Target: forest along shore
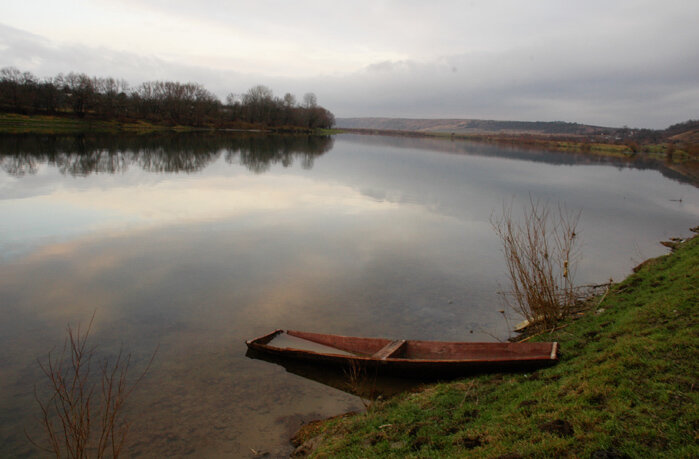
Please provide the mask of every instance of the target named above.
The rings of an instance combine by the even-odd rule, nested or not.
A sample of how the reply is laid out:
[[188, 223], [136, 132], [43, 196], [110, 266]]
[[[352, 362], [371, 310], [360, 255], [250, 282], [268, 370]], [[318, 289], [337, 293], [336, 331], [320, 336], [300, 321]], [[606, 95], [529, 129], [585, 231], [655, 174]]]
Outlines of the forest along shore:
[[333, 128], [336, 119], [331, 112], [318, 104], [314, 93], [305, 93], [301, 102], [290, 92], [281, 97], [275, 96], [270, 88], [258, 84], [244, 93], [230, 92], [223, 103], [216, 95], [197, 83], [182, 83], [174, 81], [148, 81], [134, 87], [124, 80], [107, 77], [91, 77], [82, 73], [60, 74], [54, 77], [41, 78], [13, 67], [0, 68], [0, 113], [7, 114], [0, 118], [0, 133], [24, 132], [43, 133], [52, 125], [57, 129], [86, 130], [90, 132], [112, 129], [131, 129], [135, 126], [168, 126], [172, 128], [229, 129], [311, 130]]
[[699, 294], [699, 235], [688, 240], [671, 243], [673, 253], [641, 263], [624, 282], [612, 285], [605, 296], [589, 299], [585, 312], [566, 321], [553, 332], [535, 336], [532, 340], [560, 342], [561, 358], [556, 366], [524, 374], [494, 374], [425, 386], [417, 392], [405, 393], [385, 401], [375, 402], [364, 412], [311, 423], [303, 427], [293, 439], [296, 457], [560, 457], [699, 457], [696, 435], [699, 424], [699, 398], [696, 377], [699, 372], [699, 337], [697, 333]]

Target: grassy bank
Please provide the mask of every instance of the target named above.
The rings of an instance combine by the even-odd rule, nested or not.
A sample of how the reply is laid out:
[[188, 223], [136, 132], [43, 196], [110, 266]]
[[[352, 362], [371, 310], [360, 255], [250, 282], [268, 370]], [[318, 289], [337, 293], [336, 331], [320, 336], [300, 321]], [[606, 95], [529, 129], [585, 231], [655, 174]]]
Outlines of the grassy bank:
[[88, 134], [113, 134], [122, 132], [137, 133], [163, 132], [168, 131], [176, 132], [225, 131], [263, 131], [272, 133], [293, 134], [312, 134], [327, 135], [339, 133], [340, 131], [328, 129], [310, 129], [297, 126], [284, 126], [268, 127], [264, 125], [241, 122], [230, 122], [224, 125], [198, 127], [182, 125], [157, 124], [141, 120], [120, 121], [116, 120], [105, 120], [87, 117], [83, 118], [65, 115], [58, 116], [40, 115], [25, 115], [9, 113], [0, 113], [0, 134], [38, 134], [61, 135]]
[[162, 126], [143, 121], [124, 122], [77, 118], [73, 117], [38, 115], [25, 115], [6, 113], [0, 113], [0, 133], [11, 134], [69, 134], [92, 133], [111, 133], [126, 132], [143, 133], [169, 130], [181, 132], [194, 130], [194, 128], [183, 126]]
[[699, 371], [699, 236], [677, 247], [675, 253], [645, 262], [638, 272], [612, 288], [605, 298], [591, 301], [588, 312], [552, 333], [536, 336], [534, 340], [561, 342], [561, 361], [556, 366], [526, 374], [496, 374], [427, 386], [423, 390], [376, 403], [366, 412], [309, 425], [300, 432], [295, 440], [314, 457], [649, 457], [699, 457], [699, 400], [697, 382]]

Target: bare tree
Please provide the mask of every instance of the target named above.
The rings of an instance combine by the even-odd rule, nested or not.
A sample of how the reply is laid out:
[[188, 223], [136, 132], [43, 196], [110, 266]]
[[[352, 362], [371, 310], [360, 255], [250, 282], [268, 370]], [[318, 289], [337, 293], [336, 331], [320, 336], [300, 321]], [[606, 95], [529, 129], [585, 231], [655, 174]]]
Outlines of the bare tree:
[[5, 67], [0, 70], [0, 105], [5, 106], [19, 113], [23, 112], [23, 101], [22, 92], [23, 75], [21, 71], [14, 67]]
[[311, 129], [331, 126], [335, 118], [326, 109], [317, 105], [316, 96], [312, 93], [305, 94], [303, 105], [299, 105], [295, 97], [288, 92], [283, 98], [274, 97], [271, 88], [261, 85], [255, 86], [242, 95], [229, 94], [225, 105], [212, 93], [199, 84], [168, 81], [153, 81], [143, 83], [132, 90], [126, 81], [109, 77], [93, 77], [80, 73], [59, 74], [54, 78], [40, 80], [29, 72], [23, 72], [13, 67], [0, 68], [0, 112], [61, 114], [67, 116], [127, 121], [136, 119], [171, 125], [184, 124], [193, 126], [226, 127], [242, 122], [268, 126], [301, 127]]
[[311, 92], [304, 94], [303, 100], [304, 102], [304, 107], [307, 109], [311, 109], [316, 107], [317, 105], [317, 99], [315, 94]]
[[285, 108], [291, 109], [295, 107], [297, 104], [296, 98], [293, 94], [289, 93], [286, 93], [283, 99], [283, 101]]
[[85, 74], [77, 74], [72, 72], [65, 76], [65, 89], [72, 106], [74, 113], [80, 117], [84, 117], [93, 107], [96, 92], [95, 83], [95, 79], [89, 77]]

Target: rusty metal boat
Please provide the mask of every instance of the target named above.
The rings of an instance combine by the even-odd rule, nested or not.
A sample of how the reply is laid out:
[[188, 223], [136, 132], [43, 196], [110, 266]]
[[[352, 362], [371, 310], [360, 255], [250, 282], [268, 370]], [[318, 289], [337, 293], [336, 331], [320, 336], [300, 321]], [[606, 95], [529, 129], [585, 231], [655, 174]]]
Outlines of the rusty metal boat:
[[274, 356], [278, 359], [290, 359], [337, 367], [352, 365], [375, 368], [379, 373], [421, 378], [430, 377], [456, 376], [482, 372], [526, 370], [552, 365], [558, 361], [558, 342], [486, 343], [424, 341], [412, 340], [394, 340], [382, 338], [366, 338], [314, 333], [280, 329], [246, 342], [250, 352], [257, 353]]

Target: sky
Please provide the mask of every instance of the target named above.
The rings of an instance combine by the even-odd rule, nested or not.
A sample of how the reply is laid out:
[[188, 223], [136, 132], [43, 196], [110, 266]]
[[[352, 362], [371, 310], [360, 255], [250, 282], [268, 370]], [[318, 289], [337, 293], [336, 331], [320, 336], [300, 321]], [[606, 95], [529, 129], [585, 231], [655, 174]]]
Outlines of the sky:
[[471, 118], [507, 120], [580, 122], [593, 125], [661, 128], [699, 116], [699, 4], [696, 0], [630, 1], [493, 0], [481, 1], [354, 0], [350, 2], [299, 0], [292, 2], [264, 0], [249, 2], [213, 0], [3, 0], [0, 21], [0, 67], [13, 66], [43, 78], [71, 71], [126, 79], [133, 87], [145, 81], [164, 80], [200, 83], [224, 100], [228, 93], [242, 94], [257, 83], [270, 87], [276, 95], [316, 93], [319, 103], [339, 117]]

